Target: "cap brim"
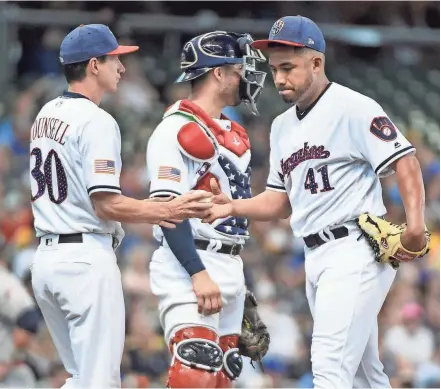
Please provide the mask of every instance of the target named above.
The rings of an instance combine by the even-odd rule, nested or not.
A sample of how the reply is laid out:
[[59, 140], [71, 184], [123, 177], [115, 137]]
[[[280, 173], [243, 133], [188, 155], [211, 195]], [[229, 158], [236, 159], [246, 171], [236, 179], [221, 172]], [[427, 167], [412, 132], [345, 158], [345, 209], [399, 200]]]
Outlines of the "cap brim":
[[106, 54], [109, 55], [122, 55], [131, 53], [136, 52], [139, 48], [139, 46], [126, 46], [120, 45], [114, 50]]
[[276, 43], [288, 46], [297, 47], [305, 47], [305, 45], [289, 41], [281, 40], [257, 40], [253, 42], [252, 42], [251, 46], [256, 49], [260, 50], [264, 50], [267, 49], [270, 43]]

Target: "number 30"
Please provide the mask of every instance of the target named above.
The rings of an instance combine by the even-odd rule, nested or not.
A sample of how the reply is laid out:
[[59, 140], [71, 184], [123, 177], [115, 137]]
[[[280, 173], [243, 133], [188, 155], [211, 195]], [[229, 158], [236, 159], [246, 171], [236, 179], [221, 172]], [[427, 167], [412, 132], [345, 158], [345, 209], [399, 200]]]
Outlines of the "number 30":
[[[30, 152], [31, 156], [35, 156], [35, 166], [31, 171], [31, 175], [36, 181], [38, 186], [37, 193], [31, 197], [32, 203], [43, 195], [47, 187], [50, 200], [56, 204], [61, 204], [67, 197], [68, 187], [66, 174], [59, 157], [55, 150], [52, 149], [48, 154], [43, 164], [43, 160], [42, 153], [40, 148], [35, 148]], [[58, 194], [58, 198], [55, 198], [52, 180], [52, 161], [54, 158], [57, 180]], [[40, 170], [43, 165], [43, 171]]]

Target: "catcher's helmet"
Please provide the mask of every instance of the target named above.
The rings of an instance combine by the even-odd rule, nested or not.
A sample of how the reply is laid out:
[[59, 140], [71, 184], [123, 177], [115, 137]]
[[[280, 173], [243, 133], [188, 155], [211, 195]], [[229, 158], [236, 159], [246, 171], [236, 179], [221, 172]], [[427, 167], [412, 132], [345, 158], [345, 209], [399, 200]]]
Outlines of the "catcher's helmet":
[[208, 72], [214, 68], [228, 64], [242, 64], [241, 78], [242, 78], [239, 90], [240, 97], [242, 101], [248, 104], [252, 112], [257, 115], [256, 101], [261, 92], [266, 75], [266, 73], [261, 71], [256, 70], [256, 62], [265, 62], [265, 58], [260, 51], [251, 47], [253, 40], [250, 34], [240, 34], [232, 32], [219, 31], [216, 31], [200, 35], [192, 39], [184, 45], [181, 55], [181, 69], [183, 72], [180, 77], [176, 80], [177, 83], [193, 80]]

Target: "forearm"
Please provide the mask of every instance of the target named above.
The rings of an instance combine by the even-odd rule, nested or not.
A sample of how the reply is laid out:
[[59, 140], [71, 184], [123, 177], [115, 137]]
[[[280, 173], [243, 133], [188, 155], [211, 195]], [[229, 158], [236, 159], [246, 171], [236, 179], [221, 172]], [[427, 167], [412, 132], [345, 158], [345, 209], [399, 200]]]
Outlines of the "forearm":
[[267, 190], [262, 193], [250, 199], [245, 199], [233, 200], [233, 212], [232, 216], [243, 217], [251, 220], [262, 221], [268, 221], [280, 219], [284, 219], [290, 216], [291, 212], [291, 207], [287, 193], [283, 192], [278, 192], [270, 190]]
[[423, 229], [425, 225], [424, 220], [425, 197], [425, 193], [421, 170], [419, 163], [415, 156], [411, 155], [402, 158], [397, 161], [395, 168], [399, 189], [405, 210], [408, 228], [413, 229]]
[[175, 229], [171, 229], [163, 227], [162, 228], [163, 233], [168, 245], [175, 256], [190, 276], [192, 276], [201, 271], [206, 270], [196, 250], [194, 239], [190, 224], [188, 220], [185, 220], [181, 225], [177, 225]]
[[157, 223], [162, 220], [166, 220], [169, 216], [167, 210], [167, 206], [165, 202], [150, 202], [133, 199], [119, 194], [105, 194], [105, 199], [100, 197], [101, 193], [97, 193], [92, 196], [98, 195], [94, 199], [95, 201], [97, 217], [106, 220], [111, 220], [129, 223]]

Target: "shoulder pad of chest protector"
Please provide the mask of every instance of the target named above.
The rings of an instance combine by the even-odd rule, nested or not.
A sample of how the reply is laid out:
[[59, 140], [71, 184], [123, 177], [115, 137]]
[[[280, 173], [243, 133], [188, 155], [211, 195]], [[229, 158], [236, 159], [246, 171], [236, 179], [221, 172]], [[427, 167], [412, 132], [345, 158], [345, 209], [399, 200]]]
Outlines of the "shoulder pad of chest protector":
[[181, 115], [186, 117], [190, 120], [181, 126], [177, 134], [178, 145], [182, 153], [191, 159], [200, 162], [212, 162], [218, 158], [219, 154], [219, 144], [215, 136], [203, 122], [190, 112], [180, 111], [178, 101], [165, 112], [164, 118], [171, 115]]

